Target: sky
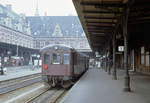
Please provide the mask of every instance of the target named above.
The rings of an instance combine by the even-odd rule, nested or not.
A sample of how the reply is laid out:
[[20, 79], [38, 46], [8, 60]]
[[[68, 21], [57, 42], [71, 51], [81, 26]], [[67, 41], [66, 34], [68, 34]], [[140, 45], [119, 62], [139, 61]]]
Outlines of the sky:
[[33, 16], [35, 12], [35, 10], [37, 6], [38, 3], [38, 7], [40, 16], [45, 16], [43, 15], [47, 14], [47, 16], [64, 16], [73, 15], [77, 15], [73, 4], [72, 1], [73, 0], [0, 0], [0, 4], [4, 5], [8, 4], [12, 4], [12, 7], [13, 11], [14, 11], [19, 14], [22, 13], [23, 13], [27, 16]]

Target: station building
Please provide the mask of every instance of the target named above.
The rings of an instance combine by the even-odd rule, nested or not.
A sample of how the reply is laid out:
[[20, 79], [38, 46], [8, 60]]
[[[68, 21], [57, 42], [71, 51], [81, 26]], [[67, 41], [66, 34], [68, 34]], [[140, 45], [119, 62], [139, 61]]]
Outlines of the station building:
[[18, 45], [29, 48], [38, 49], [39, 49], [46, 45], [51, 44], [60, 44], [60, 43], [72, 46], [72, 47], [80, 49], [90, 49], [86, 38], [78, 18], [77, 16], [39, 16], [38, 11], [38, 9], [36, 9], [35, 14], [35, 16], [26, 16], [23, 14], [16, 14], [16, 13], [12, 11], [12, 9], [11, 5], [6, 5], [6, 7], [2, 5], [0, 5], [0, 24], [1, 42], [8, 43], [16, 45]]
[[87, 51], [85, 50], [90, 50], [90, 49], [89, 45], [82, 28], [79, 20], [77, 16], [40, 16], [38, 13], [38, 9], [36, 9], [35, 14], [34, 16], [26, 16], [23, 14], [18, 14], [13, 11], [11, 5], [5, 5], [7, 6], [0, 5], [0, 53], [1, 57], [5, 57], [18, 56], [24, 58], [26, 58], [27, 63], [24, 64], [28, 64], [29, 61], [31, 57], [31, 55], [38, 54], [39, 50], [40, 49], [45, 46], [51, 44], [63, 44], [68, 45], [77, 49]]

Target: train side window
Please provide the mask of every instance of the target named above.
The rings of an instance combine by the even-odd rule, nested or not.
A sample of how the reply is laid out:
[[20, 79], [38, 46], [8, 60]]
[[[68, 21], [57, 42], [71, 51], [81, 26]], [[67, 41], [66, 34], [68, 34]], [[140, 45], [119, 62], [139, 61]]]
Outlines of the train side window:
[[53, 59], [52, 64], [60, 64], [60, 60], [61, 62], [60, 58], [60, 54], [59, 53], [55, 53], [51, 56], [53, 56]]
[[50, 62], [50, 55], [48, 54], [44, 54], [44, 64], [47, 64], [47, 66]]
[[69, 64], [70, 62], [68, 61], [70, 61], [69, 57], [70, 58], [69, 54], [64, 54], [63, 59], [63, 64]]

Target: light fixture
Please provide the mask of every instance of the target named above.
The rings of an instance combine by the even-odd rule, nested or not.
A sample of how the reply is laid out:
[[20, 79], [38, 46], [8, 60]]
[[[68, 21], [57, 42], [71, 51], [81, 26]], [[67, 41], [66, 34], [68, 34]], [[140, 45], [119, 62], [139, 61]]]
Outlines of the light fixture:
[[59, 48], [56, 46], [53, 48], [56, 50]]

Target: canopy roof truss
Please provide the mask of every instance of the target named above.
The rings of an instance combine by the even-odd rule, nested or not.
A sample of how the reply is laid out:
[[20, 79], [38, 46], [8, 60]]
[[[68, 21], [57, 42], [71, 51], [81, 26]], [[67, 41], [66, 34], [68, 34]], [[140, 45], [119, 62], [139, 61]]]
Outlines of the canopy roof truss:
[[119, 25], [122, 24], [122, 17], [124, 16], [124, 12], [126, 8], [129, 8], [130, 12], [129, 13], [128, 20], [128, 24], [136, 24], [146, 22], [150, 22], [150, 0], [73, 0], [73, 2], [77, 11], [79, 17], [82, 25], [87, 37], [89, 42], [92, 49], [95, 50], [99, 49], [101, 46], [103, 49], [103, 45], [106, 45], [107, 41], [112, 38], [112, 36]]

